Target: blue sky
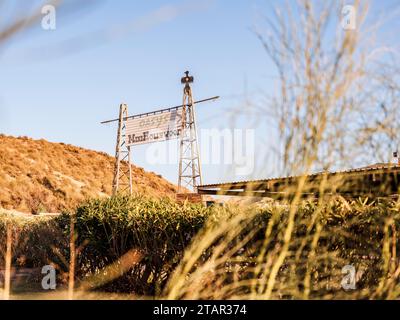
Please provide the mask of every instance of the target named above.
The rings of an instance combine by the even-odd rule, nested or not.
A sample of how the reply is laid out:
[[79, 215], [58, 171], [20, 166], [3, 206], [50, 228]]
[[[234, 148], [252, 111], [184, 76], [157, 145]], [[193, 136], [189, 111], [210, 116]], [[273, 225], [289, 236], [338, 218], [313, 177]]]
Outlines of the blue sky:
[[[128, 103], [131, 115], [180, 104], [182, 98], [181, 75], [187, 68], [196, 78], [193, 88], [196, 100], [220, 94], [221, 100], [208, 104], [197, 106], [198, 128], [229, 128], [229, 118], [224, 110], [243, 105], [246, 92], [249, 97], [260, 92], [273, 93], [272, 77], [275, 71], [261, 45], [251, 30], [254, 27], [260, 14], [267, 14], [274, 2], [261, 0], [210, 0], [210, 1], [111, 1], [111, 0], [99, 0], [94, 4], [75, 10], [61, 10], [57, 12], [57, 29], [53, 31], [42, 31], [40, 23], [27, 33], [19, 36], [0, 50], [0, 132], [16, 136], [26, 136], [50, 141], [63, 142], [113, 154], [115, 148], [115, 125], [100, 125], [100, 121], [117, 117], [119, 103]], [[133, 162], [149, 171], [157, 172], [176, 184], [178, 165], [153, 165], [148, 163], [145, 156], [147, 146], [133, 147]], [[235, 177], [226, 165], [207, 165], [203, 167], [204, 183], [255, 177]], [[392, 6], [396, 1], [374, 2], [375, 11], [385, 11], [382, 8]], [[268, 137], [264, 150], [268, 149], [268, 139], [271, 139], [266, 128], [258, 129], [260, 135]], [[239, 125], [244, 128], [253, 128], [253, 123], [242, 119]], [[3, 10], [3, 16], [10, 13]], [[392, 26], [387, 31], [394, 31]], [[272, 173], [267, 171], [263, 175]]]

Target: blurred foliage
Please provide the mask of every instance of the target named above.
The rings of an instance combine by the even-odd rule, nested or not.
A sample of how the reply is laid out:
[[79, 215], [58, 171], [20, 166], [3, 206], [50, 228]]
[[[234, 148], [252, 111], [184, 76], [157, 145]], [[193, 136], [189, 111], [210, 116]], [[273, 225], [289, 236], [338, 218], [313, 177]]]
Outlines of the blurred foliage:
[[[207, 208], [201, 205], [188, 203], [178, 204], [170, 199], [154, 199], [143, 196], [130, 197], [119, 196], [106, 199], [89, 200], [81, 205], [73, 215], [65, 213], [55, 218], [19, 218], [4, 214], [0, 220], [0, 240], [5, 244], [5, 227], [8, 222], [14, 229], [13, 266], [36, 268], [51, 263], [57, 267], [60, 280], [66, 283], [69, 259], [69, 239], [71, 218], [75, 219], [76, 245], [78, 253], [76, 275], [78, 283], [94, 275], [107, 277], [106, 267], [119, 261], [121, 257], [133, 249], [140, 253], [141, 258], [123, 274], [98, 287], [88, 288], [94, 292], [133, 293], [140, 296], [165, 296], [176, 299], [191, 298], [225, 299], [230, 298], [265, 298], [265, 292], [272, 267], [285, 247], [290, 206], [274, 203], [261, 207], [248, 207], [232, 206]], [[310, 201], [302, 202], [296, 209], [294, 225], [283, 262], [278, 271], [269, 298], [396, 298], [399, 291], [394, 280], [398, 277], [399, 263], [396, 252], [400, 249], [397, 235], [400, 225], [399, 203], [388, 200], [369, 201], [365, 200], [347, 201], [343, 199], [325, 201], [323, 205]], [[356, 291], [345, 292], [341, 287], [342, 267], [351, 264], [358, 270]], [[3, 261], [4, 247], [1, 251]]]
[[[77, 247], [82, 247], [78, 257], [79, 270], [77, 274], [81, 277], [90, 274], [101, 273], [106, 266], [114, 262], [130, 250], [135, 249], [141, 254], [142, 259], [121, 277], [98, 289], [116, 292], [134, 292], [138, 294], [151, 295], [164, 286], [168, 276], [179, 262], [186, 247], [194, 236], [203, 225], [210, 211], [202, 205], [187, 203], [180, 205], [168, 198], [157, 199], [140, 196], [135, 197], [120, 196], [99, 200], [89, 200], [77, 209], [75, 230], [77, 235]], [[65, 234], [69, 234], [69, 215], [65, 214], [60, 219], [65, 227]]]

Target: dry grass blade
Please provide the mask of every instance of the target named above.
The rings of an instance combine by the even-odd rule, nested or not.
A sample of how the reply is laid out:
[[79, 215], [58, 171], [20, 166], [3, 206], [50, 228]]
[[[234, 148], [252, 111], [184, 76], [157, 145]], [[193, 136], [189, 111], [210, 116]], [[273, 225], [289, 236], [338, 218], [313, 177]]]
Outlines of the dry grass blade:
[[7, 224], [7, 230], [6, 247], [5, 268], [4, 293], [3, 291], [4, 299], [4, 300], [8, 300], [10, 296], [11, 280], [11, 274], [12, 254], [12, 228], [11, 224]]
[[116, 261], [99, 272], [98, 274], [90, 276], [81, 283], [77, 291], [82, 292], [89, 290], [93, 290], [104, 285], [109, 282], [120, 277], [130, 269], [136, 264], [140, 262], [143, 257], [139, 250], [132, 249]]

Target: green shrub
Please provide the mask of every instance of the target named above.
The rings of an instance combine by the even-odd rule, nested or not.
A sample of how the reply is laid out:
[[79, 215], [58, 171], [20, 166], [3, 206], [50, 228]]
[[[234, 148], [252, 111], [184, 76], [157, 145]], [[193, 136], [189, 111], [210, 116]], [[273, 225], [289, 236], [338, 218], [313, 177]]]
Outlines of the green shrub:
[[57, 221], [53, 218], [49, 217], [33, 217], [29, 215], [25, 217], [0, 212], [0, 242], [2, 245], [0, 248], [0, 258], [3, 263], [5, 255], [6, 234], [7, 226], [10, 226], [12, 230], [12, 242], [13, 266], [28, 268], [40, 268], [47, 264], [53, 263], [60, 264], [61, 262], [58, 256], [56, 248], [66, 248], [68, 241], [64, 236]]
[[[65, 272], [68, 268], [64, 255], [68, 249], [68, 240], [64, 236], [58, 222], [54, 218], [48, 217], [20, 216], [5, 213], [0, 211], [0, 268], [5, 268], [4, 261], [5, 263], [7, 228], [11, 228], [12, 240], [12, 267], [18, 269], [30, 269], [31, 273], [27, 283], [27, 279], [16, 279], [17, 281], [12, 283], [12, 290], [16, 292], [23, 292], [32, 290], [36, 291], [41, 289], [41, 271], [43, 266], [52, 264], [55, 267], [59, 276], [58, 285], [62, 284]], [[0, 283], [4, 283], [2, 277]]]
[[[296, 206], [272, 204], [262, 209], [245, 209], [241, 208], [229, 217], [220, 216], [219, 221], [208, 224], [193, 240], [192, 246], [188, 247], [180, 265], [172, 275], [164, 293], [168, 299], [332, 299], [398, 298], [400, 294], [400, 286], [398, 279], [400, 272], [400, 262], [398, 255], [400, 244], [398, 233], [400, 226], [400, 212], [398, 202], [379, 200], [371, 203], [356, 201], [330, 200], [318, 203], [305, 201]], [[341, 269], [348, 265], [354, 266], [357, 273], [357, 290], [346, 292], [341, 286], [344, 275]]]
[[[172, 274], [182, 272], [181, 279], [187, 280], [196, 270], [201, 274], [202, 288], [208, 288], [207, 293], [197, 297], [210, 298], [249, 297], [252, 292], [263, 292], [270, 271], [284, 247], [290, 206], [272, 204], [264, 208], [220, 207], [207, 208], [201, 205], [187, 203], [180, 205], [169, 199], [153, 199], [142, 196], [128, 197], [119, 196], [100, 200], [89, 200], [82, 204], [73, 215], [65, 213], [56, 218], [25, 218], [2, 214], [0, 220], [0, 259], [4, 262], [6, 224], [11, 225], [14, 231], [13, 254], [13, 266], [36, 268], [52, 263], [57, 267], [60, 280], [65, 281], [69, 266], [69, 242], [71, 217], [75, 220], [76, 246], [78, 251], [76, 268], [77, 286], [89, 276], [95, 275], [107, 277], [105, 270], [107, 266], [120, 261], [121, 257], [133, 249], [140, 253], [141, 259], [123, 274], [92, 289], [110, 292], [131, 293], [148, 296], [161, 296], [167, 286]], [[328, 201], [319, 206], [313, 202], [304, 202], [296, 208], [293, 231], [285, 258], [277, 274], [272, 297], [291, 298], [373, 297], [378, 298], [392, 297], [397, 284], [390, 280], [400, 269], [398, 254], [400, 248], [397, 234], [400, 229], [400, 211], [398, 202], [378, 201], [373, 203]], [[362, 270], [357, 286], [361, 290], [346, 293], [339, 287], [342, 278], [341, 269], [346, 264], [353, 264], [357, 270]], [[187, 286], [187, 291], [181, 290], [177, 296], [187, 297], [187, 293], [200, 288]], [[191, 260], [190, 268], [180, 268], [186, 259]], [[168, 291], [177, 284], [171, 281]], [[244, 283], [238, 287], [234, 283]]]
[[[75, 230], [77, 235], [77, 247], [83, 247], [78, 257], [78, 274], [82, 279], [85, 275], [100, 273], [103, 268], [116, 261], [131, 249], [136, 249], [142, 256], [141, 261], [121, 277], [104, 286], [102, 290], [118, 292], [134, 292], [138, 294], [154, 295], [164, 286], [168, 276], [179, 262], [186, 247], [193, 237], [203, 225], [211, 210], [201, 205], [188, 203], [180, 205], [168, 198], [159, 200], [141, 196], [135, 197], [126, 197], [122, 196], [98, 200], [90, 200], [83, 204], [77, 209]], [[69, 215], [63, 215], [60, 219], [63, 223], [65, 234], [69, 235]]]

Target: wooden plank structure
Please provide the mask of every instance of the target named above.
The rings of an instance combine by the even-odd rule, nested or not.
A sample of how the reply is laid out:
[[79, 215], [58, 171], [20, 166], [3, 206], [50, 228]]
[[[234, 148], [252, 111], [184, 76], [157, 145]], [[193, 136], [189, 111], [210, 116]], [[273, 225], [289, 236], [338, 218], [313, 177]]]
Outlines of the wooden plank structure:
[[202, 203], [203, 201], [202, 195], [197, 193], [178, 193], [177, 195], [176, 193], [176, 198], [177, 202], [182, 203], [186, 201], [193, 203]]
[[[299, 191], [303, 198], [318, 198], [321, 194], [326, 195], [340, 195], [347, 198], [364, 197], [374, 198], [381, 197], [396, 197], [399, 195], [400, 183], [400, 165], [382, 164], [361, 168], [337, 172], [322, 172], [304, 176], [292, 176], [288, 177], [259, 180], [234, 182], [203, 185], [198, 187], [198, 193], [205, 195], [244, 196], [267, 197], [279, 200], [293, 197]], [[300, 186], [304, 179], [304, 185]]]

